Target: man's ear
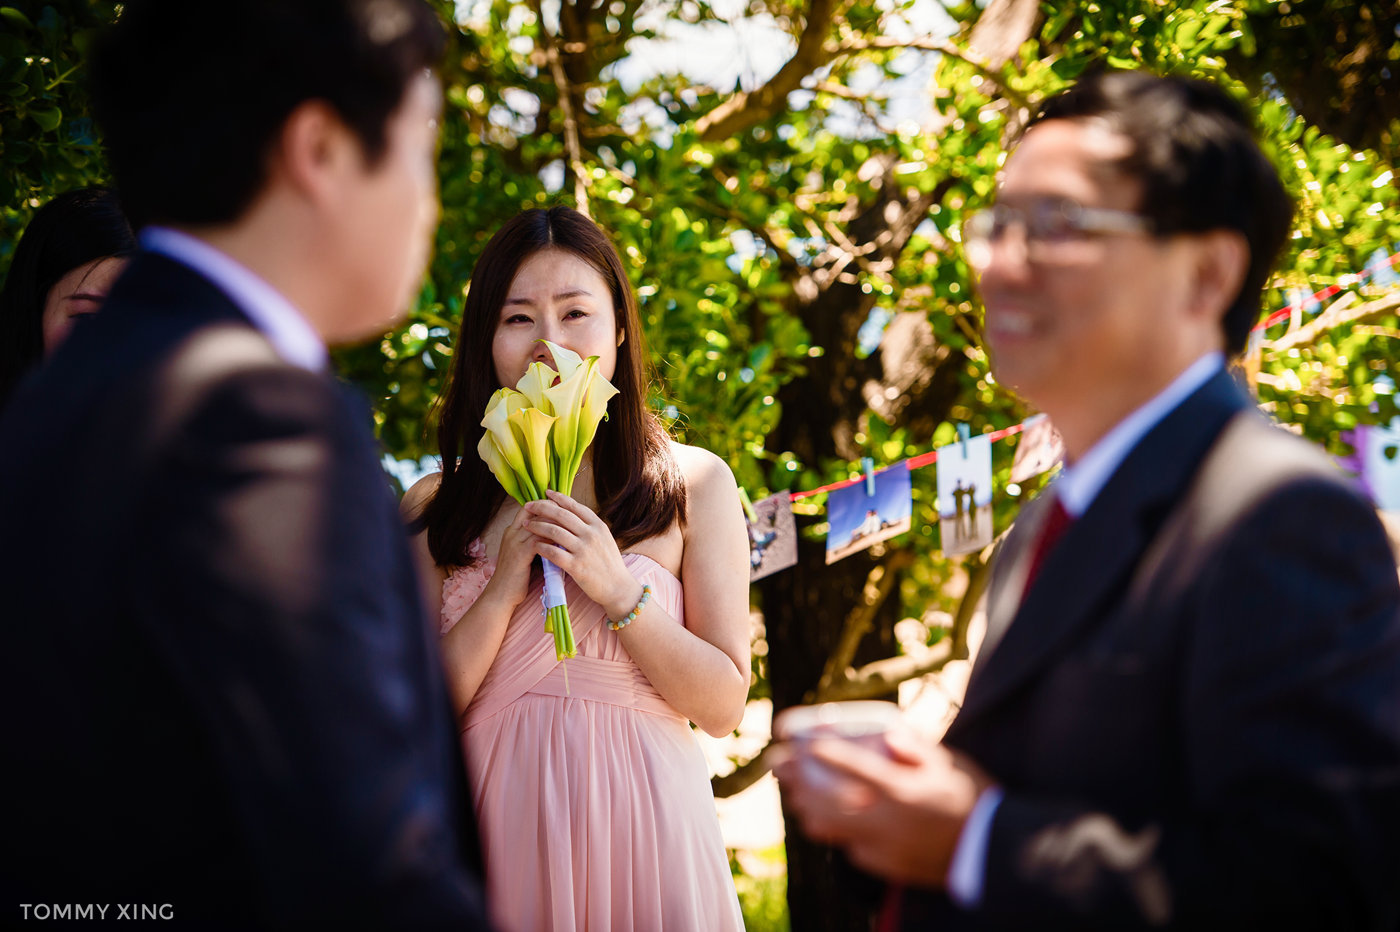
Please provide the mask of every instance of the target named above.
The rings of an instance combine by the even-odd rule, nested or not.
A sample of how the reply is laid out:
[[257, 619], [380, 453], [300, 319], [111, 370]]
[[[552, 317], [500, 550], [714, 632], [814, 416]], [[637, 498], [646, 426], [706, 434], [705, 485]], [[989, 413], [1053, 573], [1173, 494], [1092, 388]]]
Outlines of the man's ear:
[[1218, 229], [1195, 235], [1196, 247], [1191, 296], [1191, 312], [1218, 322], [1238, 296], [1249, 267], [1250, 253], [1248, 243], [1243, 234], [1234, 230]]
[[295, 107], [285, 120], [269, 157], [269, 176], [280, 179], [305, 196], [317, 201], [335, 197], [336, 180], [358, 153], [357, 142], [338, 115], [326, 102], [308, 99]]

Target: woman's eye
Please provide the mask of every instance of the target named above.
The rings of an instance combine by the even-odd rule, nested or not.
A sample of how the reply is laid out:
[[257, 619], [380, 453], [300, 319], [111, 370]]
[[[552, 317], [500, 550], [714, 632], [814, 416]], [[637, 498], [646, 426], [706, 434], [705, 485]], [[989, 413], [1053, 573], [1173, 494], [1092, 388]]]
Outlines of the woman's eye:
[[505, 323], [509, 324], [524, 323], [529, 323], [530, 319], [527, 315], [521, 314], [513, 314], [506, 318]]
[[587, 316], [587, 312], [581, 309], [572, 309], [565, 314], [566, 319], [573, 319], [582, 318]]

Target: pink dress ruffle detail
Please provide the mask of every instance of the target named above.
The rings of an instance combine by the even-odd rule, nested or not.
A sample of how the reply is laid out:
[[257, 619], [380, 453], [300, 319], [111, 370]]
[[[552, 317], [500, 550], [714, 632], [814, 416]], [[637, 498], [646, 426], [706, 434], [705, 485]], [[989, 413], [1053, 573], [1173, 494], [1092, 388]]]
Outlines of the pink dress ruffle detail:
[[[486, 861], [488, 904], [501, 932], [613, 932], [740, 932], [744, 927], [719, 827], [705, 759], [687, 721], [658, 694], [605, 623], [604, 612], [567, 577], [564, 585], [579, 655], [561, 664], [554, 657], [552, 637], [544, 630], [539, 579], [511, 618], [501, 648], [467, 712], [463, 740]], [[443, 587], [442, 629], [445, 634], [479, 596], [495, 566], [484, 559], [449, 576]], [[651, 586], [656, 603], [683, 625], [681, 582], [649, 557], [628, 553], [623, 560], [638, 580]], [[645, 622], [669, 623], [652, 614]]]

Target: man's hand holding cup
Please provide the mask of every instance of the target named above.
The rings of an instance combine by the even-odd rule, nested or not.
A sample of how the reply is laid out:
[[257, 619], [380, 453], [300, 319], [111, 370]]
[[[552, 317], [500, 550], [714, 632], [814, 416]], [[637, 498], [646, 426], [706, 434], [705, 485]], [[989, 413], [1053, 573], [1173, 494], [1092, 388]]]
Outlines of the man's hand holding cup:
[[928, 887], [943, 887], [954, 850], [969, 812], [990, 779], [965, 756], [920, 738], [902, 719], [896, 705], [880, 702], [848, 702], [789, 708], [774, 721], [774, 735], [781, 742], [773, 771], [782, 784], [788, 809], [808, 838], [843, 848], [854, 865], [893, 882]]

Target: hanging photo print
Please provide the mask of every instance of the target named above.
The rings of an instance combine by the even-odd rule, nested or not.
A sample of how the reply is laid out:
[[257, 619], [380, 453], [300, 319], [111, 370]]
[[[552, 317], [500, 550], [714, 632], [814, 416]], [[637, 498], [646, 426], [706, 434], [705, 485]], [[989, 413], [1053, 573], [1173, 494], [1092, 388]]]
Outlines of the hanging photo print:
[[1360, 425], [1350, 431], [1342, 431], [1342, 439], [1354, 446], [1354, 455], [1342, 459], [1343, 465], [1357, 475], [1358, 480], [1380, 510], [1400, 513], [1400, 417], [1390, 427], [1371, 425]]
[[831, 491], [827, 503], [829, 530], [827, 540], [826, 564], [830, 564], [881, 541], [910, 530], [912, 515], [912, 485], [907, 463], [901, 462], [850, 486]]
[[1366, 271], [1369, 275], [1373, 285], [1383, 288], [1388, 288], [1400, 283], [1400, 275], [1396, 274], [1392, 261], [1392, 257], [1387, 254], [1385, 249], [1377, 248], [1369, 257]]
[[1063, 444], [1060, 436], [1047, 415], [1037, 414], [1024, 421], [1020, 441], [1016, 448], [1009, 482], [1022, 483], [1049, 470], [1063, 458]]
[[992, 494], [991, 439], [984, 435], [938, 448], [937, 483], [942, 550], [947, 556], [978, 551], [990, 544], [993, 538], [991, 504]]
[[754, 520], [746, 520], [750, 548], [751, 582], [755, 581], [791, 566], [797, 562], [797, 538], [790, 497], [787, 492], [780, 492], [753, 504]]
[[1262, 348], [1264, 340], [1264, 330], [1257, 328], [1249, 332], [1245, 352], [1242, 358], [1241, 365], [1251, 392], [1257, 392], [1257, 383], [1262, 361]]

